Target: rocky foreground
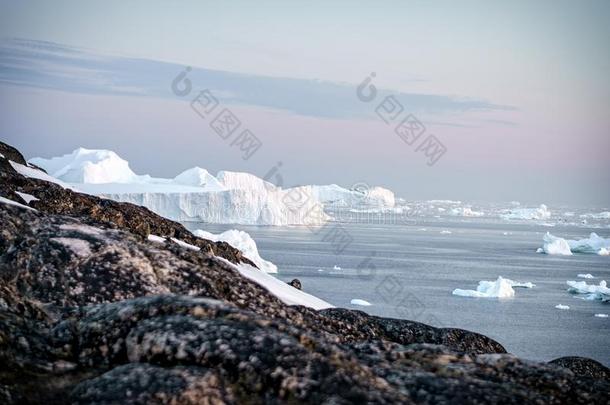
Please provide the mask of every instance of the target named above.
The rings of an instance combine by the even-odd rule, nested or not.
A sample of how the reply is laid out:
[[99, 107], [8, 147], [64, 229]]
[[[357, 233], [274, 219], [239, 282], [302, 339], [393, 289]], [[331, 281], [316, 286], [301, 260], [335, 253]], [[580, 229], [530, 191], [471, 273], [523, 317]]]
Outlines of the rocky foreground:
[[[18, 151], [0, 141], [0, 196], [29, 207], [0, 203], [0, 403], [333, 403], [609, 403], [610, 371], [598, 362], [578, 357], [565, 357], [546, 364], [521, 360], [509, 354], [498, 342], [479, 334], [452, 328], [436, 328], [415, 322], [369, 316], [362, 312], [343, 309], [314, 310], [298, 306], [287, 306], [262, 287], [240, 275], [234, 265], [251, 262], [229, 244], [196, 238], [179, 224], [160, 217], [144, 208], [81, 194], [52, 183], [22, 176], [8, 161], [28, 165]], [[176, 238], [202, 248], [198, 251], [185, 248], [169, 239]], [[150, 233], [168, 238], [164, 245], [146, 240]], [[26, 204], [22, 192], [37, 198]]]

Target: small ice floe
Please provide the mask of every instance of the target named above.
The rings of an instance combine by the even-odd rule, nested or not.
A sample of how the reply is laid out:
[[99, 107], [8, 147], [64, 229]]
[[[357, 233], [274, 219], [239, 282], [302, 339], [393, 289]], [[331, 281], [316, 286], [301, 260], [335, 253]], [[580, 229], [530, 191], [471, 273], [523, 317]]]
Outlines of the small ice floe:
[[350, 304], [354, 305], [363, 306], [371, 306], [372, 304], [364, 300], [360, 299], [352, 299], [350, 302]]
[[340, 266], [336, 265], [334, 265], [333, 268], [333, 270], [342, 270], [342, 268]]
[[320, 268], [316, 270], [319, 272], [324, 272], [324, 270]]
[[605, 212], [595, 213], [589, 213], [581, 215], [580, 214], [580, 218], [599, 219], [610, 219], [610, 211], [603, 211]]
[[592, 274], [588, 273], [586, 274], [578, 274], [577, 277], [582, 278], [588, 279], [592, 279], [595, 278]]
[[569, 310], [570, 308], [570, 307], [566, 305], [559, 304], [555, 306], [556, 309], [565, 310]]
[[443, 230], [439, 233], [442, 234], [452, 234], [452, 232], [448, 230]]
[[599, 314], [594, 314], [594, 317], [603, 318], [608, 318], [609, 316], [608, 314], [602, 313], [597, 313]]
[[466, 297], [497, 298], [509, 298], [515, 296], [515, 291], [512, 287], [523, 288], [532, 288], [536, 285], [530, 282], [523, 283], [503, 278], [500, 275], [496, 281], [480, 281], [476, 290], [472, 290], [454, 289], [452, 293], [454, 295]]
[[418, 231], [427, 231], [427, 229], [425, 228], [419, 228]]
[[543, 253], [554, 255], [573, 255], [573, 253], [597, 254], [600, 255], [605, 256], [610, 254], [610, 239], [603, 238], [592, 232], [588, 238], [577, 240], [568, 240], [554, 236], [548, 232], [547, 232], [543, 238], [544, 243], [542, 248], [538, 250]]
[[568, 292], [575, 294], [580, 294], [584, 295], [583, 299], [589, 300], [593, 300], [610, 301], [610, 288], [608, 288], [605, 280], [601, 280], [599, 285], [592, 284], [588, 284], [584, 281], [566, 281], [569, 287]]
[[480, 217], [484, 215], [484, 212], [474, 211], [469, 207], [457, 207], [459, 208], [455, 208], [451, 209], [451, 214], [455, 216], [470, 217]]

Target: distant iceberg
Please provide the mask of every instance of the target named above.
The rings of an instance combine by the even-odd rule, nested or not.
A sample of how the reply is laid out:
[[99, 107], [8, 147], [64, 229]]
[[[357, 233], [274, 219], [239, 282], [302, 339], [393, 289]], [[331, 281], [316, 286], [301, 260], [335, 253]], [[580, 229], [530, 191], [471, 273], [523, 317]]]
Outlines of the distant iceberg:
[[588, 238], [577, 240], [568, 240], [554, 236], [548, 232], [547, 232], [543, 238], [544, 245], [538, 252], [554, 255], [571, 255], [574, 253], [581, 253], [596, 254], [604, 256], [609, 255], [610, 245], [610, 239], [603, 238], [592, 232]]
[[610, 288], [608, 288], [605, 280], [601, 280], [599, 285], [592, 284], [588, 284], [584, 281], [568, 281], [566, 282], [569, 287], [568, 290], [571, 293], [576, 294], [580, 294], [584, 295], [584, 298], [588, 300], [595, 300], [610, 301]]
[[69, 154], [49, 159], [33, 158], [32, 162], [48, 171], [48, 176], [42, 172], [23, 166], [20, 170], [32, 177], [37, 176], [52, 179], [59, 184], [75, 188], [79, 191], [123, 202], [128, 202], [144, 206], [165, 217], [180, 221], [199, 221], [209, 223], [268, 225], [322, 225], [331, 218], [324, 211], [324, 204], [339, 204], [370, 209], [392, 209], [395, 204], [394, 194], [389, 190], [379, 187], [373, 187], [365, 191], [345, 189], [337, 185], [317, 186], [302, 186], [283, 189], [248, 173], [221, 171], [214, 176], [200, 166], [188, 169], [172, 179], [156, 178], [146, 175], [138, 175], [131, 170], [128, 162], [111, 151], [79, 148]]
[[451, 214], [455, 216], [472, 217], [479, 217], [484, 216], [484, 212], [473, 211], [471, 208], [467, 207], [458, 207], [460, 208], [455, 208], [451, 209]]
[[514, 287], [529, 288], [536, 287], [533, 283], [529, 282], [525, 283], [513, 281], [499, 276], [496, 281], [480, 281], [476, 290], [470, 290], [456, 289], [451, 293], [454, 295], [466, 297], [493, 298], [509, 298], [515, 295]]
[[505, 213], [501, 215], [501, 218], [508, 220], [545, 220], [551, 218], [551, 213], [545, 204], [541, 204], [538, 208], [526, 208], [510, 209]]
[[360, 299], [352, 299], [350, 302], [350, 304], [354, 305], [363, 306], [371, 306], [372, 304], [367, 301]]

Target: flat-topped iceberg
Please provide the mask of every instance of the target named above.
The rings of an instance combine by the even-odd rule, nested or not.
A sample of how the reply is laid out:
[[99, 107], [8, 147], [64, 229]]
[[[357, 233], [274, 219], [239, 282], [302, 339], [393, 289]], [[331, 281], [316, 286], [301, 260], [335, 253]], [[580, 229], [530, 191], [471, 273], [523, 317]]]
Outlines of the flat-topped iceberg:
[[466, 297], [491, 298], [512, 298], [515, 294], [514, 287], [527, 288], [532, 288], [536, 286], [530, 282], [523, 283], [504, 278], [499, 276], [496, 281], [480, 281], [476, 290], [472, 290], [454, 289], [452, 293], [454, 295]]
[[[203, 168], [195, 167], [184, 171], [172, 179], [156, 178], [146, 175], [138, 175], [131, 170], [128, 162], [111, 151], [79, 148], [68, 154], [50, 159], [34, 158], [32, 162], [48, 171], [48, 177], [63, 185], [73, 187], [79, 191], [123, 202], [128, 202], [144, 206], [165, 217], [180, 221], [198, 221], [210, 223], [250, 224], [261, 225], [321, 225], [331, 218], [324, 211], [324, 205], [337, 203], [357, 207], [390, 209], [395, 203], [394, 194], [389, 190], [379, 187], [373, 187], [365, 191], [346, 189], [337, 185], [317, 186], [302, 186], [283, 189], [249, 173], [221, 171], [215, 176]], [[24, 166], [24, 170], [39, 172], [42, 178], [44, 173]]]
[[543, 238], [543, 247], [538, 250], [539, 252], [554, 255], [573, 255], [573, 253], [598, 254], [599, 255], [605, 256], [609, 255], [610, 247], [610, 239], [603, 238], [592, 232], [588, 238], [577, 240], [570, 240], [557, 237], [547, 232]]

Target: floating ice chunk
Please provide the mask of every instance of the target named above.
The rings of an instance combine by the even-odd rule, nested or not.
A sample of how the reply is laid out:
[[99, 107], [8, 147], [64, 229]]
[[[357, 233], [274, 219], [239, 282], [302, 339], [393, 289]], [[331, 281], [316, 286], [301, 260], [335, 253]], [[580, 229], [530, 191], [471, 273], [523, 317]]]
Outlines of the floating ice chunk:
[[352, 299], [350, 302], [350, 304], [354, 305], [365, 306], [371, 306], [372, 304], [364, 300], [360, 299]]
[[443, 230], [439, 233], [442, 234], [452, 234], [452, 232], [448, 230]]
[[537, 208], [525, 208], [513, 209], [502, 215], [501, 214], [501, 218], [508, 220], [545, 220], [551, 218], [551, 213], [548, 209], [546, 205], [542, 204]]
[[571, 255], [574, 253], [594, 253], [600, 255], [608, 255], [610, 248], [610, 239], [606, 239], [599, 236], [595, 233], [591, 233], [588, 238], [577, 240], [568, 240], [558, 237], [556, 237], [547, 232], [543, 238], [544, 244], [542, 249], [546, 254], [565, 255]]
[[598, 219], [610, 219], [610, 211], [603, 211], [605, 212], [595, 213], [589, 213], [581, 215], [580, 216], [581, 218]]
[[610, 301], [610, 288], [608, 288], [605, 280], [601, 280], [599, 285], [592, 284], [588, 284], [584, 281], [566, 281], [569, 287], [568, 292], [575, 294], [584, 294], [584, 299], [591, 300], [595, 300]]
[[503, 278], [500, 275], [496, 281], [480, 281], [476, 290], [470, 290], [456, 289], [451, 293], [454, 295], [469, 297], [494, 298], [509, 298], [514, 296], [515, 294], [513, 287], [530, 288], [536, 287], [534, 283], [528, 282], [526, 283], [518, 282]]
[[470, 217], [480, 217], [484, 215], [484, 213], [483, 212], [473, 211], [471, 208], [467, 207], [458, 207], [460, 208], [455, 208], [451, 209], [452, 216], [453, 215], [457, 216]]
[[570, 308], [570, 307], [566, 305], [559, 304], [555, 306], [556, 309], [565, 310], [569, 310]]
[[577, 277], [582, 278], [588, 279], [592, 279], [595, 278], [592, 274], [588, 273], [586, 274], [578, 274]]
[[599, 314], [594, 314], [594, 317], [603, 318], [608, 318], [609, 316], [608, 314], [602, 313], [597, 313]]
[[254, 262], [259, 269], [267, 273], [277, 273], [278, 270], [276, 265], [262, 258], [259, 253], [255, 242], [248, 233], [238, 230], [229, 230], [219, 234], [215, 234], [202, 230], [196, 230], [192, 233], [196, 236], [213, 241], [223, 241], [240, 250], [244, 255], [246, 257]]
[[339, 266], [335, 265], [333, 266], [333, 270], [341, 270], [343, 269]]
[[32, 201], [38, 201], [39, 199], [29, 194], [16, 191], [14, 192], [21, 197], [24, 201], [27, 205], [28, 204]]

